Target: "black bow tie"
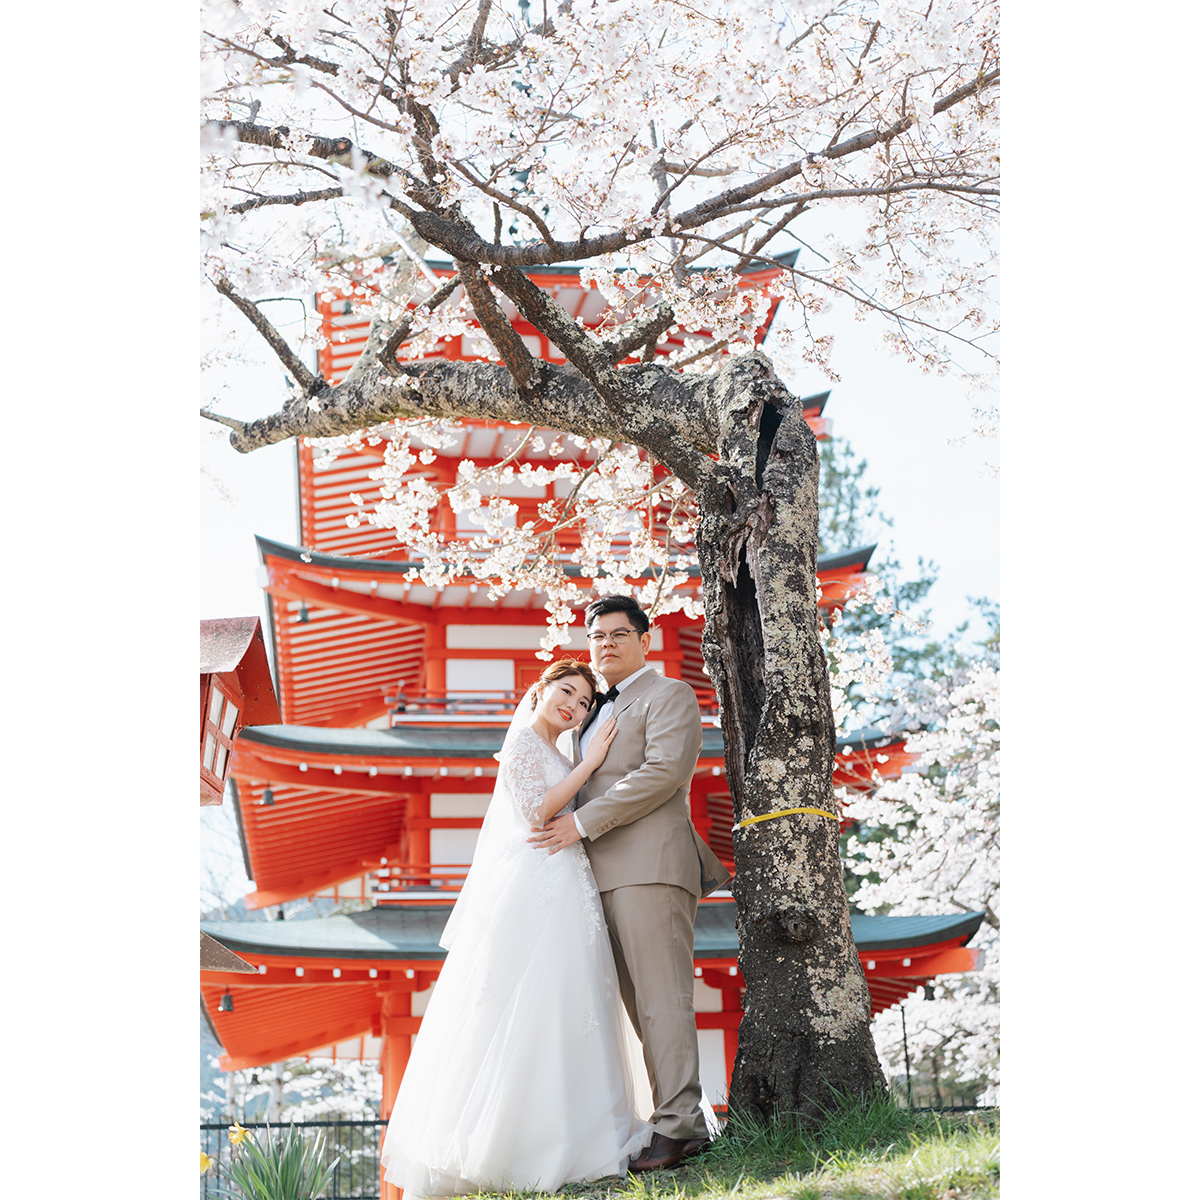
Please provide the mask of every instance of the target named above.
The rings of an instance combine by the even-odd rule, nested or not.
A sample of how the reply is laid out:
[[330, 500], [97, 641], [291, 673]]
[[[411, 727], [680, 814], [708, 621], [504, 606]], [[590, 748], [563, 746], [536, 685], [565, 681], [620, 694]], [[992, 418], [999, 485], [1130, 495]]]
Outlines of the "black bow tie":
[[580, 737], [594, 722], [606, 702], [611, 701], [615, 702], [619, 695], [619, 690], [615, 687], [606, 692], [598, 693], [595, 697], [595, 702], [579, 727]]

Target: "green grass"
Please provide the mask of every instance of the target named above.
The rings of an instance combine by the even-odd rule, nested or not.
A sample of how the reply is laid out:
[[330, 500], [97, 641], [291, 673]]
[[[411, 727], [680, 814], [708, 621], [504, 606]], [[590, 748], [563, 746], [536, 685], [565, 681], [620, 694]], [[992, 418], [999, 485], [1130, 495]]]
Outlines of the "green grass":
[[[765, 1128], [731, 1124], [710, 1149], [674, 1170], [566, 1185], [560, 1194], [575, 1200], [740, 1200], [981, 1200], [999, 1196], [999, 1111], [940, 1115], [898, 1109], [885, 1099], [866, 1109], [844, 1104], [818, 1128], [796, 1131], [776, 1124]], [[505, 1193], [505, 1200], [535, 1196], [535, 1192]]]

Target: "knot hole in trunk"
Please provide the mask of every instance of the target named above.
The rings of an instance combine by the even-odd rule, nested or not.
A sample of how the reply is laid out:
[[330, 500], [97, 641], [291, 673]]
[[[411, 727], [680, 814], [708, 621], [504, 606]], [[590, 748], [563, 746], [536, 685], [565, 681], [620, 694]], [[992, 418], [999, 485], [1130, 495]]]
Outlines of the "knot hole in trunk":
[[758, 920], [760, 925], [766, 925], [778, 940], [802, 943], [809, 941], [817, 931], [818, 923], [815, 915], [809, 910], [798, 907], [787, 907], [775, 911]]
[[756, 468], [755, 477], [758, 488], [762, 487], [765, 468], [778, 430], [783, 420], [783, 415], [772, 403], [765, 402], [762, 408], [759, 420], [759, 430], [756, 451]]

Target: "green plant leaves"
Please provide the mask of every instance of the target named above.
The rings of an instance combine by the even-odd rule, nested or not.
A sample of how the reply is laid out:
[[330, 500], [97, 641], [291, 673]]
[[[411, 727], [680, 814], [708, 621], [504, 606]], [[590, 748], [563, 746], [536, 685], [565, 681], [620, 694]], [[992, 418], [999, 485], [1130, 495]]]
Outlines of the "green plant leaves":
[[273, 1134], [269, 1126], [262, 1133], [250, 1132], [235, 1149], [225, 1173], [237, 1190], [218, 1187], [218, 1194], [236, 1200], [315, 1200], [327, 1186], [340, 1159], [336, 1158], [323, 1167], [324, 1140], [320, 1135], [309, 1141], [293, 1126]]

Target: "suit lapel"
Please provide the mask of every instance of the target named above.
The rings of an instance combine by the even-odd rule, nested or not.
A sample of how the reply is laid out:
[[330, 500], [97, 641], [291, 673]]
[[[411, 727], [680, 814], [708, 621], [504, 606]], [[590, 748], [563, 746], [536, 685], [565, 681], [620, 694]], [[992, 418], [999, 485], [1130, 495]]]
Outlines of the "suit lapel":
[[655, 669], [651, 668], [626, 687], [622, 689], [614, 705], [613, 715], [618, 716], [640, 695], [655, 683], [660, 677]]

